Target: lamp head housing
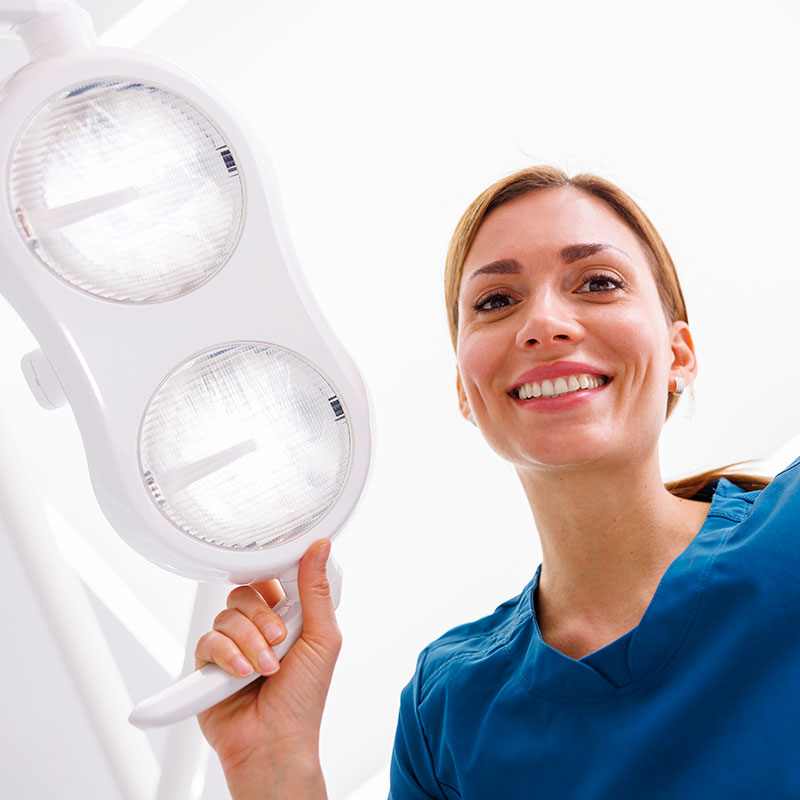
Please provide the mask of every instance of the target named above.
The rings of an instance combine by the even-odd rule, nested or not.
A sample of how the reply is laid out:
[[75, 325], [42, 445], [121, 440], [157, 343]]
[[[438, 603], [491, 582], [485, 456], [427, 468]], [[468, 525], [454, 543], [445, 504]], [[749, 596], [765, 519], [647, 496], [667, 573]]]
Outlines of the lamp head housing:
[[357, 369], [322, 316], [305, 281], [287, 233], [273, 175], [239, 123], [198, 81], [169, 63], [139, 52], [95, 46], [74, 4], [52, 2], [62, 10], [37, 29], [61, 30], [61, 37], [42, 34], [30, 47], [35, 58], [0, 88], [0, 158], [6, 169], [7, 189], [0, 193], [0, 248], [5, 262], [0, 288], [36, 337], [50, 369], [49, 386], [57, 383], [72, 408], [83, 439], [92, 483], [102, 510], [118, 533], [138, 552], [163, 567], [193, 579], [250, 582], [290, 573], [313, 540], [336, 537], [355, 509], [367, 479], [371, 448], [370, 410], [366, 390]]

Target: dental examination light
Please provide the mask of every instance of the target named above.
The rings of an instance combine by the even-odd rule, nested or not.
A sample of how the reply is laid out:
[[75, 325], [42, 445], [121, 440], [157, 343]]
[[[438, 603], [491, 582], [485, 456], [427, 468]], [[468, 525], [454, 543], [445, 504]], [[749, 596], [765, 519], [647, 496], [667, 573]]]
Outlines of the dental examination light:
[[[105, 517], [130, 546], [157, 565], [197, 581], [224, 580], [238, 584], [279, 578], [286, 595], [279, 608], [289, 635], [275, 650], [281, 658], [301, 633], [302, 619], [296, 582], [299, 559], [314, 540], [336, 537], [356, 507], [367, 478], [371, 447], [369, 404], [360, 374], [321, 316], [302, 275], [287, 234], [272, 177], [231, 115], [193, 78], [166, 62], [138, 52], [97, 46], [89, 16], [71, 0], [0, 0], [0, 27], [25, 42], [32, 60], [0, 86], [0, 152], [8, 183], [0, 201], [0, 289], [29, 328], [42, 348], [23, 357], [22, 370], [38, 402], [48, 409], [70, 404], [82, 437], [93, 487]], [[210, 664], [136, 707], [130, 721], [141, 727], [169, 724], [204, 710], [258, 677], [234, 678]], [[334, 598], [338, 599], [341, 572], [332, 561], [329, 570]]]

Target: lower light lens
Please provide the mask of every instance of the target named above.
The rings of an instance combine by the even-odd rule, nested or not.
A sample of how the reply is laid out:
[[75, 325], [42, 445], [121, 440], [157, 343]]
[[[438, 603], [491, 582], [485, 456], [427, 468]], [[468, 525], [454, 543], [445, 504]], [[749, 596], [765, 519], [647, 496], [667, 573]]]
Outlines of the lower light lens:
[[290, 351], [268, 344], [238, 343], [203, 352], [177, 368], [159, 387], [146, 409], [140, 432], [140, 464], [144, 480], [158, 508], [176, 527], [196, 539], [228, 549], [261, 549], [292, 540], [314, 525], [332, 507], [344, 484], [350, 462], [351, 442], [349, 423], [336, 390], [313, 366]]

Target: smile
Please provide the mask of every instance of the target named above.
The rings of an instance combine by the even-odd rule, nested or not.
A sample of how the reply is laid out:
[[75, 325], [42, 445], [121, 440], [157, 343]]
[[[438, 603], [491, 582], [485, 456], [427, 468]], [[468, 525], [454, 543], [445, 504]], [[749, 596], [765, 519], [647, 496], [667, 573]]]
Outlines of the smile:
[[557, 397], [585, 390], [597, 388], [604, 385], [608, 382], [608, 378], [602, 375], [595, 375], [583, 373], [539, 381], [535, 381], [524, 384], [511, 391], [511, 395], [523, 400], [542, 397], [546, 398]]

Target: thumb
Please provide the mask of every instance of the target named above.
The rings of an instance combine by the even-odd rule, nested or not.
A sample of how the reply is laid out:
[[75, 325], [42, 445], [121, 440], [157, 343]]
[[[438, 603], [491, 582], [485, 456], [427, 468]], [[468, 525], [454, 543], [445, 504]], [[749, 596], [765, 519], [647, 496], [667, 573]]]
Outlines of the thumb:
[[303, 638], [312, 645], [337, 653], [341, 646], [341, 636], [336, 619], [330, 584], [326, 569], [331, 550], [331, 541], [324, 539], [313, 544], [302, 558], [298, 570], [298, 587], [303, 616]]

